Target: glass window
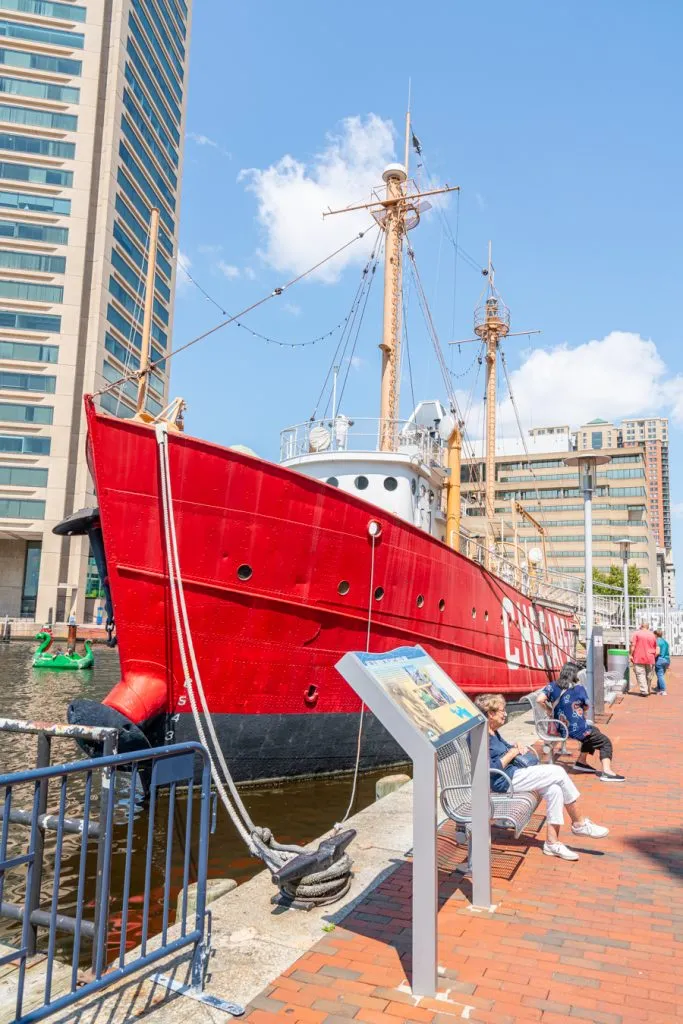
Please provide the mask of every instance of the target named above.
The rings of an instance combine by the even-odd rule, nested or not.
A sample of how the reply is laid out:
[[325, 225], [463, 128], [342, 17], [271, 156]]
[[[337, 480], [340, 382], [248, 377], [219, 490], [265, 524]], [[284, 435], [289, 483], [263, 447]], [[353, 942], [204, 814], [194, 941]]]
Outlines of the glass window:
[[[135, 107], [130, 98], [127, 89], [124, 93], [123, 103], [131, 120], [158, 162], [169, 181], [173, 189], [177, 189], [177, 178], [166, 156], [165, 151], [159, 144], [144, 118]], [[139, 142], [125, 115], [122, 119], [122, 127], [123, 133], [129, 141], [136, 152], [147, 166], [149, 158]]]
[[95, 559], [93, 555], [89, 555], [88, 559], [85, 589], [85, 595], [86, 599], [92, 599], [96, 600], [104, 597], [104, 590]]
[[[149, 195], [149, 203], [144, 200], [120, 167], [117, 174], [117, 180], [125, 194], [141, 215], [146, 224], [149, 225], [151, 207], [159, 207], [161, 219], [166, 223], [170, 223], [170, 232], [174, 231], [173, 222], [159, 198], [147, 181], [139, 183], [143, 185], [145, 193]], [[159, 241], [169, 253], [173, 254], [173, 248], [170, 239], [164, 230], [160, 227], [159, 236]], [[144, 229], [145, 239], [147, 235], [147, 229]]]
[[25, 153], [62, 158], [73, 159], [75, 155], [75, 144], [71, 143], [0, 132], [0, 149], [21, 153]]
[[170, 231], [174, 231], [174, 221], [159, 202], [160, 195], [172, 210], [175, 210], [175, 198], [174, 194], [163, 177], [149, 161], [148, 157], [141, 151], [139, 146], [135, 147], [137, 154], [142, 158], [144, 170], [158, 190], [158, 192], [151, 186], [146, 175], [140, 167], [133, 155], [126, 145], [122, 141], [119, 145], [119, 153], [124, 163], [153, 205], [160, 206], [160, 214]]
[[46, 212], [65, 215], [69, 215], [71, 210], [71, 201], [67, 199], [13, 192], [0, 190], [0, 207], [5, 207], [40, 212]]
[[[80, 92], [79, 88], [58, 85], [42, 82], [5, 76], [0, 76], [0, 92], [8, 94], [51, 100], [66, 103], [75, 104], [79, 102]], [[0, 0], [1, 7], [4, 0]]]
[[66, 258], [62, 256], [55, 256], [21, 252], [0, 249], [0, 268], [34, 271], [48, 273], [65, 273]]
[[114, 396], [110, 391], [100, 396], [100, 404], [101, 408], [110, 413], [121, 418], [130, 418], [135, 415], [135, 411], [118, 398]]
[[7, 486], [22, 486], [43, 487], [47, 486], [48, 474], [48, 469], [16, 466], [0, 466], [0, 484]]
[[31, 374], [9, 371], [0, 371], [0, 388], [16, 390], [32, 391], [44, 393], [55, 393], [55, 388], [56, 378], [53, 376], [38, 374]]
[[9, 221], [0, 221], [0, 238], [14, 238], [41, 241], [57, 244], [66, 244], [68, 240], [68, 228]]
[[0, 420], [8, 422], [35, 423], [50, 425], [53, 421], [53, 408], [48, 406], [21, 405], [12, 403], [0, 402]]
[[5, 280], [0, 279], [0, 298], [9, 299], [21, 299], [29, 301], [37, 301], [59, 303], [63, 302], [63, 294], [64, 290], [62, 286]]
[[[123, 230], [118, 222], [115, 222], [113, 229], [114, 238], [124, 249], [126, 253], [137, 265], [144, 275], [147, 269], [147, 262], [144, 258], [140, 250], [133, 243]], [[158, 273], [155, 275], [155, 288], [166, 302], [170, 302], [170, 290]], [[123, 262], [122, 258], [115, 249], [113, 252], [117, 259]], [[115, 264], [118, 268], [116, 261]]]
[[[167, 133], [161, 120], [152, 104], [134, 74], [131, 65], [127, 61], [125, 71], [125, 76], [131, 92], [151, 124], [167, 154], [177, 169], [179, 161], [179, 137], [176, 131], [174, 134], [175, 142]], [[126, 94], [124, 92], [124, 104]]]
[[51, 363], [58, 363], [58, 346], [8, 341], [0, 339], [0, 358], [4, 359], [28, 361]]
[[21, 519], [28, 519], [33, 520], [40, 519], [44, 519], [45, 509], [45, 501], [22, 499], [0, 498], [0, 518]]
[[[140, 242], [146, 247], [147, 243], [148, 229], [144, 228], [131, 211], [120, 196], [116, 196], [115, 209], [121, 216], [126, 224], [133, 232]], [[162, 253], [158, 250], [157, 255], [157, 266], [165, 275], [170, 280], [172, 276], [171, 266]], [[120, 242], [121, 238], [116, 233], [116, 228], [120, 226], [115, 224], [115, 236]]]
[[0, 20], [0, 36], [12, 38], [29, 40], [77, 49], [84, 49], [84, 35], [80, 33], [59, 30], [31, 24]]
[[[110, 383], [115, 383], [119, 381], [122, 375], [120, 371], [110, 363], [106, 359], [103, 363], [103, 377]], [[123, 394], [134, 402], [137, 400], [137, 396], [138, 390], [136, 382], [130, 380], [124, 382], [119, 385], [119, 389]]]
[[25, 331], [39, 331], [49, 333], [59, 333], [61, 326], [61, 316], [57, 315], [16, 313], [11, 311], [0, 310], [0, 327]]
[[178, 125], [182, 121], [179, 107], [170, 93], [167, 80], [161, 69], [144, 36], [135, 22], [132, 13], [129, 16], [129, 27], [131, 35], [148, 66], [163, 95], [170, 110]]
[[[166, 50], [161, 44], [142, 8], [138, 0], [132, 0], [131, 6], [133, 10], [129, 16], [130, 27], [136, 39], [141, 42], [142, 31], [146, 38], [150, 42], [155, 55], [149, 63], [154, 65], [155, 70], [159, 69], [164, 73], [166, 86], [171, 89], [178, 103], [182, 103], [182, 91], [180, 83], [183, 78], [183, 69], [170, 49]], [[174, 66], [170, 64], [167, 55], [174, 61]]]
[[[133, 7], [142, 14], [143, 10], [150, 15], [157, 29], [162, 45], [170, 51], [170, 55], [182, 81], [184, 71], [183, 62], [185, 55], [185, 50], [173, 23], [164, 22], [160, 18], [153, 3], [148, 0], [133, 0]], [[170, 24], [171, 32], [170, 37], [167, 31], [167, 24]], [[177, 49], [180, 59], [176, 55], [171, 44]]]
[[[134, 298], [111, 276], [109, 282], [109, 291], [140, 324], [143, 319], [143, 301], [141, 297]], [[167, 336], [153, 321], [151, 327], [152, 336], [166, 347], [167, 341]], [[160, 304], [156, 298], [153, 306], [154, 314], [159, 316], [159, 310], [164, 315], [159, 318], [166, 318], [165, 322], [168, 322], [168, 313]]]
[[603, 447], [603, 437], [602, 432], [598, 431], [592, 431], [591, 434], [591, 447], [594, 449], [599, 449]]
[[0, 452], [22, 454], [50, 455], [51, 439], [47, 437], [0, 435]]
[[0, 103], [0, 119], [10, 123], [64, 130], [76, 130], [78, 119], [76, 115], [65, 114]]
[[0, 63], [14, 67], [45, 71], [68, 75], [80, 76], [82, 71], [82, 61], [68, 59], [6, 48], [2, 47], [0, 51]]
[[22, 164], [0, 161], [0, 178], [18, 180], [38, 184], [66, 187], [71, 187], [73, 183], [73, 172], [53, 168], [37, 167]]
[[[145, 286], [143, 281], [139, 276], [120, 255], [116, 250], [112, 250], [112, 264], [115, 268], [135, 290], [136, 294], [141, 296], [144, 294]], [[170, 296], [170, 291], [156, 275], [155, 280], [155, 290], [162, 290], [165, 299], [169, 302]], [[155, 310], [165, 324], [168, 324], [168, 312], [155, 300]], [[146, 270], [146, 261], [144, 261], [145, 265]]]
[[133, 40], [129, 38], [127, 45], [127, 51], [132, 63], [142, 82], [156, 106], [161, 116], [177, 145], [181, 144], [177, 126], [180, 122], [180, 110], [174, 103], [164, 88], [161, 93], [155, 86], [137, 50]]
[[86, 9], [71, 3], [57, 2], [53, 0], [0, 0], [0, 8], [7, 10], [44, 16], [81, 22], [85, 22]]
[[140, 366], [140, 359], [133, 351], [122, 344], [108, 332], [105, 333], [105, 349], [121, 363], [125, 369], [129, 369], [138, 370]]

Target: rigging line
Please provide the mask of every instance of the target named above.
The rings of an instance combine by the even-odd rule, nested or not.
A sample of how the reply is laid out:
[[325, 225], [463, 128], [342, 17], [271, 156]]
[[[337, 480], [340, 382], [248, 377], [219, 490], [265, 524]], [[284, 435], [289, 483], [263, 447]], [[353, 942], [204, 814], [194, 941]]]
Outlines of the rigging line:
[[[519, 413], [515, 397], [512, 389], [511, 380], [508, 371], [505, 353], [501, 344], [500, 346], [501, 360], [511, 402], [514, 412], [524, 451], [528, 460], [528, 466], [535, 484], [535, 490], [540, 512], [540, 518], [542, 526], [547, 530], [547, 526], [544, 520], [544, 514], [538, 483], [538, 479], [532, 466], [530, 461], [528, 448], [522, 427]], [[547, 532], [547, 545], [552, 555], [553, 542]]]
[[[377, 267], [377, 260], [375, 259], [364, 277], [357, 304], [354, 310], [339, 358], [335, 364], [340, 369], [348, 358], [345, 375], [341, 391], [338, 396], [337, 405], [337, 412], [339, 412], [340, 406], [357, 343], [360, 330], [371, 287]], [[323, 414], [323, 418], [327, 417], [332, 399], [332, 389], [330, 389]], [[334, 364], [328, 372], [328, 378], [334, 371]], [[352, 349], [349, 354], [349, 345]]]
[[[459, 244], [454, 236], [447, 217], [440, 203], [435, 202], [434, 205], [441, 220], [449, 240], [454, 248], [456, 256], [460, 256], [469, 266], [480, 274], [482, 273], [483, 269], [480, 263], [465, 250]], [[422, 154], [422, 160], [427, 177], [431, 178], [426, 159]]]
[[378, 264], [378, 260], [376, 260], [371, 271], [368, 285], [365, 294], [364, 302], [362, 308], [353, 344], [347, 365], [346, 373], [339, 396], [338, 404], [338, 408], [341, 408], [341, 404], [349, 377], [353, 358], [356, 348], [366, 310], [376, 271]]
[[[347, 318], [347, 314], [335, 327], [311, 340], [304, 342], [285, 342], [265, 335], [250, 328], [245, 324], [238, 321], [235, 325], [253, 336], [271, 344], [291, 348], [311, 346], [330, 337], [343, 326]], [[212, 296], [183, 266], [182, 271], [192, 284], [225, 316], [229, 315], [228, 311]]]
[[402, 298], [403, 324], [403, 329], [404, 341], [411, 393], [412, 405], [413, 411], [418, 407], [415, 399], [414, 384], [410, 351], [408, 330], [407, 321], [407, 308], [405, 292]]
[[328, 369], [310, 419], [313, 422], [316, 418], [318, 409], [335, 366], [340, 365], [340, 354], [344, 357], [357, 312], [373, 261], [379, 256], [378, 247], [381, 237], [381, 229], [378, 228], [371, 253], [362, 270], [345, 325], [329, 364]]
[[360, 232], [336, 250], [307, 270], [293, 278], [281, 286], [277, 287], [267, 295], [246, 307], [237, 314], [226, 319], [158, 359], [149, 362], [148, 367], [137, 372], [123, 377], [108, 387], [95, 392], [96, 395], [103, 394], [129, 379], [137, 379], [153, 369], [160, 363], [162, 363], [194, 345], [274, 298], [280, 296], [292, 286], [310, 275], [322, 266], [339, 255], [357, 241], [364, 237], [368, 229]]

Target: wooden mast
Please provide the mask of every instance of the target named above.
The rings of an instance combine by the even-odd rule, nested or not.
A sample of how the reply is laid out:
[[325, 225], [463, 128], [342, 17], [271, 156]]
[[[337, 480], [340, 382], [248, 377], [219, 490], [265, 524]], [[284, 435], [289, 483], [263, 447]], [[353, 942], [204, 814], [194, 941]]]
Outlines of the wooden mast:
[[475, 312], [475, 333], [485, 342], [486, 380], [486, 423], [485, 456], [485, 511], [487, 523], [487, 543], [485, 549], [485, 566], [491, 568], [491, 551], [494, 541], [494, 532], [496, 465], [496, 411], [497, 389], [497, 361], [499, 340], [508, 334], [510, 323], [509, 311], [495, 291], [495, 273], [492, 262], [492, 247], [489, 241], [488, 266], [488, 285], [486, 301]]
[[158, 238], [159, 218], [159, 208], [153, 208], [151, 212], [148, 261], [145, 290], [144, 310], [140, 362], [140, 374], [138, 380], [138, 388], [136, 414], [136, 418], [141, 418], [144, 412], [144, 407], [150, 364], [152, 316], [153, 311], [156, 268], [156, 255]]

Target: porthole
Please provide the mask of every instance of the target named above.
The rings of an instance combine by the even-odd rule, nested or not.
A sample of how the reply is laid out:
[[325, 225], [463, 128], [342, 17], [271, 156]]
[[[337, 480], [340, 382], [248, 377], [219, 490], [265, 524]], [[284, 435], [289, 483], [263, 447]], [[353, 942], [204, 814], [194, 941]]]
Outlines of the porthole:
[[374, 594], [375, 600], [381, 601], [384, 596], [385, 591], [383, 587], [380, 586], [375, 589]]
[[245, 581], [249, 580], [253, 574], [253, 570], [252, 567], [246, 564], [238, 566], [237, 575], [240, 580]]
[[338, 588], [338, 592], [342, 597], [349, 593], [350, 585], [348, 581], [344, 580], [339, 583]]
[[384, 487], [387, 491], [394, 491], [397, 489], [398, 485], [396, 478], [392, 477], [386, 477], [383, 483]]
[[413, 495], [415, 495], [417, 490], [417, 484], [415, 478], [412, 478], [411, 483], [411, 491]]
[[327, 478], [326, 483], [331, 486], [335, 487], [339, 487], [339, 482], [337, 478], [333, 476], [329, 478]]
[[418, 608], [422, 608], [424, 605], [424, 601], [425, 601], [424, 597], [422, 594], [418, 595], [416, 600], [417, 606]]
[[489, 614], [487, 610], [486, 610], [484, 614], [485, 621], [488, 621], [489, 619]]
[[442, 612], [445, 610], [446, 604], [445, 599], [441, 598], [443, 599], [440, 599], [438, 607], [439, 607], [439, 611]]
[[472, 613], [472, 618], [475, 619], [476, 617], [476, 609], [474, 606], [472, 609], [471, 615]]
[[369, 484], [368, 478], [362, 475], [355, 478], [355, 487], [360, 490], [364, 490], [368, 488]]

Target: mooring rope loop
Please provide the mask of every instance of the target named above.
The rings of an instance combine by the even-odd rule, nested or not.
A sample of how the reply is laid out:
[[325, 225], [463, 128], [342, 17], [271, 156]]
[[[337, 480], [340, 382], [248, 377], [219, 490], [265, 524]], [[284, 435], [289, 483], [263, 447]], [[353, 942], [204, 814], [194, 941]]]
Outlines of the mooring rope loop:
[[[211, 774], [222, 803], [237, 831], [252, 855], [262, 860], [273, 874], [298, 856], [308, 852], [302, 847], [277, 843], [270, 828], [255, 826], [242, 800], [222, 751], [207, 701], [196, 657], [183, 586], [173, 506], [167, 423], [157, 423], [155, 429], [159, 459], [164, 540], [173, 614], [184, 679], [184, 686], [200, 741], [207, 751]], [[285, 898], [299, 906], [308, 906], [333, 902], [345, 894], [350, 886], [352, 861], [346, 853], [324, 869], [280, 885], [280, 891]], [[205, 730], [197, 701], [197, 694], [204, 714]]]

